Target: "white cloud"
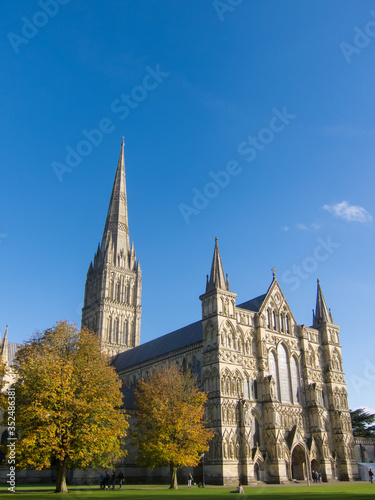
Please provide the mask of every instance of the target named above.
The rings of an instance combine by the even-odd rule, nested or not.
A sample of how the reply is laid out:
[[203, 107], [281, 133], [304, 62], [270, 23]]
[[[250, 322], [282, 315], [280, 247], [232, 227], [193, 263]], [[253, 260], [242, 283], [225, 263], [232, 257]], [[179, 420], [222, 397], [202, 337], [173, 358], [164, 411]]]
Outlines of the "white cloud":
[[288, 231], [289, 230], [289, 226], [284, 226], [280, 229], [283, 231]]
[[332, 205], [324, 205], [322, 208], [327, 211], [334, 214], [335, 216], [340, 217], [350, 222], [362, 222], [360, 223], [368, 222], [372, 220], [372, 215], [368, 212], [362, 207], [353, 205], [348, 205], [350, 204], [346, 201]]
[[375, 129], [373, 128], [365, 129], [354, 126], [342, 125], [335, 126], [323, 126], [318, 129], [323, 136], [330, 137], [358, 138], [369, 137], [375, 137]]
[[308, 226], [308, 225], [301, 223], [296, 223], [296, 228], [299, 230], [305, 231], [310, 230], [316, 230], [320, 228], [320, 225], [316, 223], [313, 223]]

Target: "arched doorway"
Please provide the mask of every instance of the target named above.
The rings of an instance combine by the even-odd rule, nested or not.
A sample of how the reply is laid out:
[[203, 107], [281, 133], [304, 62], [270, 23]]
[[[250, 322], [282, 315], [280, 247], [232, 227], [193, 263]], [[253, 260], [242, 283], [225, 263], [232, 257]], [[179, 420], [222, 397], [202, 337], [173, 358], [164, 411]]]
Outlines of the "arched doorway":
[[319, 462], [315, 459], [314, 458], [311, 462], [311, 466], [312, 478], [313, 482], [316, 478], [316, 476], [315, 474], [320, 472], [320, 467]]
[[263, 481], [265, 480], [264, 473], [264, 464], [259, 459], [254, 465], [254, 477], [256, 481]]
[[254, 469], [254, 477], [256, 481], [260, 481], [260, 474], [258, 461], [256, 464], [255, 462]]
[[306, 457], [305, 450], [301, 445], [297, 445], [294, 449], [292, 455], [292, 478], [298, 480], [305, 480], [306, 461]]

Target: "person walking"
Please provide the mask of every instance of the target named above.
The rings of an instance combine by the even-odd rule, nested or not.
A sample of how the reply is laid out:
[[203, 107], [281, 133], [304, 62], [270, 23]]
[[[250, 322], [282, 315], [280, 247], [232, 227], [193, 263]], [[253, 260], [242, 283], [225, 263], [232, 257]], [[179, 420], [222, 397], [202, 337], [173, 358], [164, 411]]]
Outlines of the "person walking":
[[373, 483], [373, 479], [374, 473], [373, 474], [371, 467], [369, 470], [369, 477], [370, 483]]
[[112, 489], [115, 489], [115, 485], [116, 477], [114, 469], [111, 474], [110, 482], [110, 486], [112, 486]]
[[100, 489], [104, 489], [104, 475], [102, 474], [100, 474], [99, 479]]
[[119, 488], [121, 489], [124, 482], [125, 477], [122, 471], [121, 470], [117, 477], [119, 481]]
[[191, 488], [193, 483], [194, 482], [193, 477], [191, 473], [189, 473], [188, 478], [188, 488]]
[[109, 485], [110, 476], [109, 476], [108, 472], [106, 472], [104, 478], [103, 485], [103, 489], [108, 489]]

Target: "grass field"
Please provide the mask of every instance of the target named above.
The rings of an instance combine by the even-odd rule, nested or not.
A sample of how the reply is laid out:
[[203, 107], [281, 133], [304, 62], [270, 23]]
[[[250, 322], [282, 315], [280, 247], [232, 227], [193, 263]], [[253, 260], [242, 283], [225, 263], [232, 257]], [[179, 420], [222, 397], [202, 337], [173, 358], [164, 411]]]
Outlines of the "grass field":
[[[167, 486], [137, 486], [127, 485], [121, 489], [101, 491], [97, 486], [70, 486], [68, 495], [54, 494], [53, 485], [32, 485], [20, 485], [15, 487], [16, 493], [26, 500], [41, 500], [55, 498], [80, 498], [89, 500], [115, 498], [119, 500], [125, 499], [150, 500], [150, 498], [174, 500], [181, 498], [185, 500], [196, 500], [206, 498], [210, 500], [232, 497], [229, 492], [231, 488], [208, 486], [204, 489], [193, 488], [189, 489], [184, 485], [177, 491], [169, 490]], [[245, 494], [239, 497], [243, 500], [261, 496], [263, 500], [285, 500], [290, 499], [295, 500], [300, 499], [323, 500], [343, 499], [345, 500], [356, 499], [360, 500], [375, 499], [375, 484], [360, 483], [330, 485], [322, 484], [307, 486], [259, 486], [244, 487]], [[0, 495], [6, 497], [15, 494], [8, 491], [7, 487], [0, 485]]]

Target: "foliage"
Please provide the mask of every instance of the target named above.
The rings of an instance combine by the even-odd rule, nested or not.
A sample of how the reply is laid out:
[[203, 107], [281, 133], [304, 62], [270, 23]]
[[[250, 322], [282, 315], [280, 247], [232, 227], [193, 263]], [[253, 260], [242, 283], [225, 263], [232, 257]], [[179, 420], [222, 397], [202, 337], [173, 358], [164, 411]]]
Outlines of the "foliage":
[[15, 384], [16, 398], [16, 419], [19, 438], [16, 449], [17, 457], [17, 465], [21, 468], [34, 468], [40, 470], [56, 462], [57, 470], [57, 480], [56, 491], [66, 492], [65, 472], [66, 468], [109, 467], [117, 460], [126, 454], [121, 445], [128, 426], [124, 412], [121, 408], [122, 403], [121, 384], [114, 370], [109, 364], [108, 356], [102, 355], [99, 340], [95, 334], [84, 328], [79, 332], [74, 325], [59, 321], [56, 326], [42, 333], [38, 333], [17, 352], [15, 367], [17, 379]]
[[360, 408], [355, 410], [350, 410], [351, 419], [352, 421], [353, 435], [356, 437], [366, 437], [375, 438], [375, 425], [370, 425], [375, 423], [375, 414], [368, 413], [364, 408]]
[[136, 399], [137, 421], [132, 436], [138, 451], [138, 464], [150, 468], [169, 465], [171, 473], [171, 488], [177, 489], [177, 468], [198, 465], [202, 453], [208, 450], [208, 443], [213, 435], [213, 430], [206, 427], [207, 423], [204, 419], [205, 405], [207, 398], [207, 394], [199, 390], [196, 380], [190, 373], [184, 373], [175, 364], [155, 371], [139, 382], [135, 394]]

